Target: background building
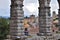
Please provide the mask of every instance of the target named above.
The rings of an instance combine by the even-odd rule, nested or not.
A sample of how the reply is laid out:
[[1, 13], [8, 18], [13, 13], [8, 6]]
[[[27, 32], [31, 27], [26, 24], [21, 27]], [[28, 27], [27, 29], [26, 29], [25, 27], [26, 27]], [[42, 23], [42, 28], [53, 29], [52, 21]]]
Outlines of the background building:
[[52, 20], [53, 20], [52, 24], [53, 22], [52, 26], [53, 25], [52, 27], [52, 31], [56, 33], [59, 31], [58, 22], [59, 22], [58, 19], [58, 14], [55, 13], [57, 12], [53, 11]]
[[30, 15], [30, 17], [25, 17], [24, 20], [24, 28], [27, 28], [29, 32], [29, 35], [37, 35], [35, 34], [39, 33], [39, 29], [38, 20], [37, 19], [39, 18], [34, 16], [36, 15]]

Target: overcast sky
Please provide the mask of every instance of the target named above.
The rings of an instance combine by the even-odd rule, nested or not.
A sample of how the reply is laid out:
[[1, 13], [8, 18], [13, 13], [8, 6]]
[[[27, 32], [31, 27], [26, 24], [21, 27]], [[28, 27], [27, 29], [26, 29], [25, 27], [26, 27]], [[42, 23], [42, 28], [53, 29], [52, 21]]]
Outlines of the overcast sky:
[[[23, 6], [24, 10], [24, 14], [25, 16], [29, 16], [29, 15], [33, 14], [37, 16], [38, 14], [38, 0], [24, 0], [24, 8]], [[10, 0], [0, 0], [0, 16], [8, 16], [9, 18], [10, 14]], [[58, 12], [58, 5], [57, 0], [51, 0], [50, 7], [51, 5], [51, 14], [52, 12], [52, 11], [56, 11], [57, 14]]]

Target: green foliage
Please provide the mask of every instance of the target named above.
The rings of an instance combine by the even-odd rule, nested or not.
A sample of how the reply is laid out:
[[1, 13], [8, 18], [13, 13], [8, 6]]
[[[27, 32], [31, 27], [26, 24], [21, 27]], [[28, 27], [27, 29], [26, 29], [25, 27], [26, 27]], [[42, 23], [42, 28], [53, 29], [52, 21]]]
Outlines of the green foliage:
[[1, 40], [5, 39], [9, 32], [9, 27], [8, 20], [4, 18], [0, 18], [0, 40]]
[[58, 18], [54, 18], [56, 19], [53, 19], [53, 21], [58, 20]]

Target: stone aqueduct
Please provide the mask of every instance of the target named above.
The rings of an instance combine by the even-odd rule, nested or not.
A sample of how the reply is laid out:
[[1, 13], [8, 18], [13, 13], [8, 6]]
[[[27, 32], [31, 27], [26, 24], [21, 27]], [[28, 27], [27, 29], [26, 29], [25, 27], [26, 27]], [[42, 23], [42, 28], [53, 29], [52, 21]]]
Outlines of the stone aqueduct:
[[[10, 8], [11, 6], [10, 13], [11, 18], [10, 27], [10, 32], [12, 40], [13, 39], [21, 37], [19, 36], [24, 36], [24, 32], [23, 28], [24, 30], [23, 26], [24, 14], [23, 7], [22, 9], [23, 5], [23, 1], [25, 0], [11, 0], [11, 4]], [[47, 29], [50, 29], [51, 25], [51, 22], [49, 21], [50, 19], [50, 6], [49, 5], [51, 0], [38, 0], [39, 2], [39, 8], [38, 6], [39, 12], [39, 26], [40, 28], [39, 33], [40, 31], [39, 35], [42, 36], [47, 36], [45, 35], [50, 36], [51, 36], [51, 31], [47, 32]], [[60, 0], [57, 0], [59, 4], [59, 11], [58, 9], [59, 17], [59, 24], [60, 22]]]

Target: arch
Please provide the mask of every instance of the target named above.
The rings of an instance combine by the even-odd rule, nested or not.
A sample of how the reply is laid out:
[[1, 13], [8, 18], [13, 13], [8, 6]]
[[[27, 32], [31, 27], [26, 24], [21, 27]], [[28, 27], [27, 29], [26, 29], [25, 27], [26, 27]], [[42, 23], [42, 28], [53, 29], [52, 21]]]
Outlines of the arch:
[[60, 40], [59, 38], [58, 40]]
[[[11, 30], [10, 31], [11, 35], [13, 38], [19, 36], [19, 37], [24, 35], [23, 28], [23, 24], [19, 21], [23, 21], [24, 19], [23, 20], [24, 16], [23, 17], [24, 14], [22, 6], [23, 8], [23, 0], [11, 0], [11, 20], [10, 24]], [[39, 12], [39, 19], [38, 17], [39, 21], [39, 27], [40, 31], [39, 29], [39, 35], [42, 36], [51, 36], [51, 29], [50, 31], [49, 29], [50, 29], [51, 25], [50, 23], [52, 23], [48, 20], [51, 20], [49, 14], [50, 16], [50, 8], [49, 3], [50, 5], [50, 0], [45, 0], [41, 1], [43, 0], [38, 0], [39, 2], [39, 8], [38, 6]], [[60, 22], [60, 8], [59, 9], [59, 24]], [[58, 0], [59, 4], [60, 4], [60, 1]], [[60, 5], [58, 6], [60, 7]], [[49, 32], [47, 31], [49, 30]], [[15, 24], [15, 22], [16, 22], [16, 23]], [[12, 26], [12, 24], [13, 24], [13, 25]], [[18, 31], [18, 32], [17, 33], [17, 31]], [[20, 32], [21, 31], [23, 32]], [[49, 28], [48, 28], [48, 27], [49, 27]]]

